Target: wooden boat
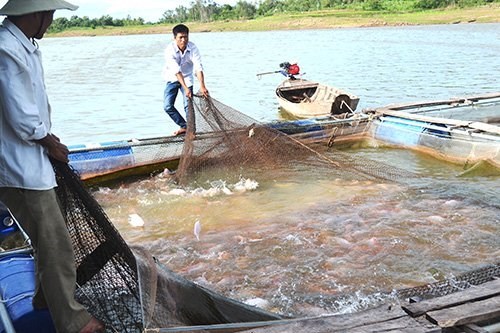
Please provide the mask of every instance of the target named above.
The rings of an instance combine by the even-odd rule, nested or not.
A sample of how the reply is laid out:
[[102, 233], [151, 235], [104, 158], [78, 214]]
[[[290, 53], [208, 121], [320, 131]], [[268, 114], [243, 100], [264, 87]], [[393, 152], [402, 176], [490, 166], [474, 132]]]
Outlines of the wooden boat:
[[281, 108], [288, 113], [298, 118], [304, 118], [319, 117], [331, 115], [337, 115], [345, 113], [351, 113], [356, 110], [359, 102], [359, 98], [340, 89], [304, 79], [285, 79], [276, 89], [276, 94], [278, 102]]
[[[166, 169], [173, 170], [177, 169], [183, 146], [184, 140], [183, 136], [168, 136], [153, 138], [139, 139], [75, 145], [69, 146], [70, 152], [69, 156], [70, 164], [79, 174], [81, 179], [89, 185], [107, 183], [126, 178], [129, 179], [160, 172]], [[346, 117], [327, 117], [289, 121], [279, 121], [271, 122], [266, 125], [291, 136], [305, 143], [311, 143], [324, 142], [330, 145], [340, 145], [359, 141], [366, 133], [369, 123], [369, 116], [361, 113], [350, 114]], [[198, 133], [195, 140], [204, 140], [213, 137], [214, 133]]]
[[500, 169], [500, 126], [495, 123], [500, 113], [500, 93], [490, 94], [430, 102], [411, 103], [388, 106], [364, 111], [374, 117], [371, 125], [369, 137], [384, 144], [417, 150], [450, 162], [463, 165], [466, 170], [479, 162], [486, 162]]

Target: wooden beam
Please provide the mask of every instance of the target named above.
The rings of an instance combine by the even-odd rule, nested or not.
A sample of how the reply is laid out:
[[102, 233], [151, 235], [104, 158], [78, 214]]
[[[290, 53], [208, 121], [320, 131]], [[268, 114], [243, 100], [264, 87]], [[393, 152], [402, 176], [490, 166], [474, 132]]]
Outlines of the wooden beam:
[[463, 332], [468, 333], [488, 333], [488, 331], [481, 327], [477, 325], [473, 324], [468, 324], [470, 325], [465, 325], [460, 327], [459, 329], [463, 330]]
[[397, 111], [382, 109], [384, 110], [377, 110], [377, 115], [384, 115], [402, 118], [402, 119], [406, 119], [431, 123], [435, 123], [449, 125], [459, 127], [468, 127], [472, 121], [454, 120], [456, 119], [443, 118], [427, 116], [423, 115], [413, 114], [407, 112], [401, 111]]
[[492, 125], [494, 124], [489, 124], [481, 122], [474, 122], [470, 124], [469, 123], [469, 127], [480, 130], [486, 132], [488, 132], [498, 134], [500, 135], [500, 126]]
[[244, 332], [261, 333], [273, 333], [312, 332], [317, 333], [342, 332], [357, 333], [380, 332], [391, 332], [426, 333], [441, 332], [441, 329], [430, 323], [423, 325], [407, 315], [399, 306], [392, 306], [384, 305], [377, 308], [356, 313], [325, 316], [309, 318], [299, 318], [288, 321], [285, 325], [281, 324], [278, 326], [270, 325], [264, 328], [257, 328]]
[[433, 323], [445, 328], [470, 324], [500, 318], [500, 296], [499, 296], [476, 302], [468, 303], [453, 307], [429, 312], [426, 315], [427, 319]]
[[463, 304], [467, 302], [476, 301], [499, 295], [500, 295], [500, 279], [484, 283], [478, 286], [473, 286], [463, 291], [444, 296], [402, 306], [403, 309], [409, 314], [414, 317], [420, 316], [427, 312]]
[[477, 102], [481, 100], [494, 99], [500, 97], [500, 92], [496, 92], [487, 94], [467, 96], [458, 98], [453, 98], [445, 100], [427, 101], [415, 102], [396, 104], [388, 105], [374, 110], [378, 110], [385, 109], [394, 110], [399, 110], [412, 109], [416, 108], [443, 105], [463, 104], [468, 101]]

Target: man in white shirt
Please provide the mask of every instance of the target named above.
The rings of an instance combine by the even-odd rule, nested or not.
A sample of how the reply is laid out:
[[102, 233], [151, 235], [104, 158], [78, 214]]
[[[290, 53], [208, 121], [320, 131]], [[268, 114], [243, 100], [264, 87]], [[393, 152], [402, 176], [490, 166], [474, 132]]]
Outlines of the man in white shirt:
[[55, 10], [60, 9], [76, 10], [78, 7], [63, 0], [9, 0], [0, 10], [0, 15], [7, 15], [0, 27], [0, 199], [10, 210], [30, 238], [34, 250], [36, 267], [36, 287], [32, 305], [36, 308], [49, 308], [57, 332], [72, 333], [83, 333], [100, 332], [104, 330], [103, 324], [88, 313], [86, 309], [75, 300], [76, 276], [75, 262], [72, 244], [54, 189], [57, 185], [54, 172], [49, 157], [68, 163], [68, 149], [51, 131], [50, 107], [46, 93], [41, 58], [35, 39], [41, 39], [52, 22]]
[[184, 109], [187, 116], [188, 108], [188, 99], [191, 99], [193, 94], [193, 72], [195, 73], [200, 83], [200, 91], [203, 96], [208, 97], [208, 91], [205, 85], [200, 53], [195, 44], [189, 41], [189, 30], [187, 26], [180, 24], [173, 27], [173, 41], [165, 48], [165, 65], [163, 73], [166, 84], [164, 95], [164, 110], [179, 127], [179, 129], [173, 135], [179, 135], [186, 132], [186, 121], [174, 106], [179, 89], [183, 93], [184, 99]]

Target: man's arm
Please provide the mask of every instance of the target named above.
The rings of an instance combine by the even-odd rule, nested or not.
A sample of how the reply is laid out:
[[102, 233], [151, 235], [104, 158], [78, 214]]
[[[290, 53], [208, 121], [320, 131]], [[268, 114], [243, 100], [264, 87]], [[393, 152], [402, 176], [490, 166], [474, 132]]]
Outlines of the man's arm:
[[20, 62], [18, 58], [7, 52], [3, 49], [0, 53], [0, 91], [0, 95], [3, 99], [4, 113], [5, 118], [19, 137], [29, 143], [34, 144], [39, 144], [45, 147], [49, 155], [57, 160], [67, 163], [69, 151], [67, 147], [61, 143], [58, 137], [47, 132], [46, 127], [41, 120], [38, 107], [34, 101], [36, 100], [31, 85], [32, 79], [29, 73], [29, 68], [24, 64]]
[[200, 91], [204, 97], [208, 97], [209, 95], [208, 91], [205, 85], [204, 79], [204, 75], [203, 71], [198, 71], [197, 70], [196, 75], [200, 83]]
[[201, 55], [198, 48], [194, 44], [192, 47], [192, 58], [194, 70], [196, 74], [197, 78], [200, 83], [200, 91], [204, 97], [208, 97], [209, 94], [205, 84], [204, 78], [203, 67], [201, 59]]
[[178, 81], [181, 85], [184, 91], [187, 98], [192, 98], [192, 94], [190, 89], [189, 88], [186, 84], [182, 73], [180, 72], [179, 71], [176, 75]]

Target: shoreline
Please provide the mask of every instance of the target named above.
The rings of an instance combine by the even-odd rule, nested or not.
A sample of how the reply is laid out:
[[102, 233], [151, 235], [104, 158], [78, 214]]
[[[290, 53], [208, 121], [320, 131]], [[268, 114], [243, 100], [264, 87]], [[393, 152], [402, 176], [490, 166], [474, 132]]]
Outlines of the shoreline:
[[[249, 20], [233, 21], [217, 21], [205, 23], [197, 22], [186, 22], [192, 33], [223, 32], [248, 32], [286, 30], [329, 29], [374, 27], [383, 27], [454, 24], [500, 23], [500, 3], [493, 3], [488, 5], [479, 7], [440, 9], [416, 12], [393, 13], [345, 10], [326, 10], [310, 12], [281, 14]], [[82, 28], [47, 34], [47, 37], [74, 37], [113, 36], [146, 34], [170, 34], [173, 24], [154, 24], [138, 26], [114, 27]]]

